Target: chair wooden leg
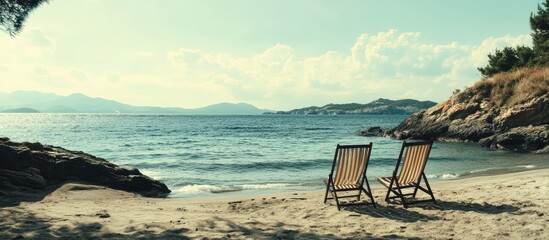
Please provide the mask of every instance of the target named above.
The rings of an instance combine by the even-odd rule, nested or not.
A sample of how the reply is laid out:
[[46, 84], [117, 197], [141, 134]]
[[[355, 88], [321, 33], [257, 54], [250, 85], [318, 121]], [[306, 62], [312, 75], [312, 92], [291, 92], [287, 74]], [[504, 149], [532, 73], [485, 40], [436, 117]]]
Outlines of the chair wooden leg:
[[412, 198], [415, 199], [417, 192], [421, 183], [421, 177], [417, 184], [415, 188], [413, 193]]
[[424, 173], [422, 173], [422, 175], [424, 179], [427, 189], [432, 199], [435, 204], [437, 203], [435, 199], [434, 195], [431, 188], [430, 187], [430, 186]]
[[340, 208], [340, 204], [338, 199], [336, 191], [333, 191], [334, 199], [335, 199], [338, 210], [338, 211], [342, 210]]
[[398, 192], [398, 194], [397, 194], [400, 198], [405, 209], [406, 208], [408, 207], [406, 202], [405, 201], [404, 196], [402, 192], [401, 188], [398, 183], [397, 181], [396, 184], [395, 182]]
[[391, 190], [393, 183], [394, 179], [392, 179], [390, 184], [388, 188], [388, 189], [385, 199], [386, 203], [387, 202], [389, 201], [389, 197], [391, 192]]
[[329, 190], [329, 185], [327, 185], [326, 188], [325, 196], [324, 201], [325, 204], [327, 202], [327, 198]]
[[377, 208], [376, 204], [375, 203], [371, 189], [369, 185], [369, 183], [367, 179], [365, 179], [367, 190], [366, 195], [369, 196], [375, 208]]

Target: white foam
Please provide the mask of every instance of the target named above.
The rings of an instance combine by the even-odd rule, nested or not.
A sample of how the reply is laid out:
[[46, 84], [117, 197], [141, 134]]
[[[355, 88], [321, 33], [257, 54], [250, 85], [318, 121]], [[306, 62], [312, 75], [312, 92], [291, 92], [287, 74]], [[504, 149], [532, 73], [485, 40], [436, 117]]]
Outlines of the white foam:
[[442, 179], [454, 179], [460, 176], [460, 175], [456, 173], [453, 173], [449, 174], [443, 174], [439, 177]]
[[527, 169], [535, 168], [537, 166], [535, 165], [522, 165], [518, 167], [528, 168]]
[[460, 177], [461, 175], [457, 173], [445, 173], [447, 174], [431, 175], [427, 175], [427, 178], [431, 178], [448, 179], [454, 179]]
[[283, 189], [292, 186], [291, 184], [244, 184], [243, 186], [242, 184], [242, 188], [248, 190], [254, 190], [271, 189]]
[[473, 173], [477, 173], [486, 172], [492, 170], [496, 170], [499, 168], [484, 168], [486, 169], [471, 170], [470, 173], [475, 174]]
[[178, 188], [173, 191], [175, 193], [191, 194], [208, 193], [220, 193], [237, 191], [246, 190], [257, 190], [280, 189], [285, 189], [294, 185], [288, 184], [251, 184], [237, 185], [225, 186], [207, 185], [191, 184], [193, 185], [188, 185]]
[[176, 193], [219, 193], [224, 192], [237, 191], [242, 190], [241, 186], [240, 188], [236, 186], [224, 186], [206, 185], [202, 185], [194, 184], [192, 185], [187, 185], [174, 190], [173, 192]]

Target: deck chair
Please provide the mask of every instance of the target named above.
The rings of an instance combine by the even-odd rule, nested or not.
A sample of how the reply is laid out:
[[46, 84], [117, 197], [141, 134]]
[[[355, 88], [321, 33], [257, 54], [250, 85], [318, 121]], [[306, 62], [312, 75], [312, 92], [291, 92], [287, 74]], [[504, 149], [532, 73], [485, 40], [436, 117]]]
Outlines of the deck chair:
[[[326, 203], [327, 199], [335, 199], [338, 210], [340, 210], [342, 206], [348, 205], [371, 204], [376, 207], [370, 188], [368, 181], [366, 177], [366, 172], [372, 147], [372, 143], [365, 145], [337, 145], [333, 161], [332, 168], [327, 181], [325, 179], [326, 189], [324, 203]], [[353, 203], [340, 203], [340, 198], [347, 198], [350, 197], [357, 197], [357, 202]], [[363, 191], [370, 199], [372, 203], [364, 202], [359, 202]], [[347, 192], [344, 194], [349, 194], [349, 192], [354, 192], [354, 194], [344, 196], [337, 194], [341, 192]], [[327, 197], [329, 192], [332, 197]], [[365, 184], [367, 189], [363, 188]]]
[[[391, 199], [399, 198], [405, 208], [412, 204], [424, 202], [434, 202], [436, 205], [436, 201], [425, 174], [424, 171], [433, 143], [432, 141], [412, 142], [408, 143], [404, 140], [395, 169], [391, 177], [382, 177], [377, 180], [388, 189], [385, 199], [387, 202]], [[416, 196], [418, 189], [430, 195], [431, 199], [425, 200], [417, 200]], [[413, 189], [413, 192], [409, 193], [403, 193], [403, 189]], [[426, 187], [419, 186], [423, 177]], [[395, 196], [389, 196], [392, 192]], [[402, 161], [402, 167], [400, 166]]]

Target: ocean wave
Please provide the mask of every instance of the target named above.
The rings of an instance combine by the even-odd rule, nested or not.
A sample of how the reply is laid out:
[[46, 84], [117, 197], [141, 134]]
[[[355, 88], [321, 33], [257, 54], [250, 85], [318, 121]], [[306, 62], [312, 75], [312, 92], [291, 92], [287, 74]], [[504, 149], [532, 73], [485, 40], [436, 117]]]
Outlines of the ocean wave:
[[234, 186], [223, 186], [207, 185], [191, 184], [193, 185], [189, 185], [183, 186], [177, 189], [173, 190], [173, 193], [183, 193], [187, 194], [200, 193], [219, 193], [228, 192], [239, 191], [243, 190], [242, 187]]
[[427, 178], [446, 179], [444, 180], [450, 179], [454, 179], [459, 177], [462, 176], [461, 174], [457, 173], [446, 173], [442, 174], [437, 174], [427, 175]]
[[254, 184], [232, 185], [226, 185], [222, 186], [216, 185], [211, 185], [203, 184], [205, 185], [197, 184], [185, 185], [174, 190], [173, 193], [178, 194], [188, 194], [211, 193], [222, 193], [239, 191], [246, 190], [269, 190], [284, 189], [289, 188], [293, 186], [300, 186], [295, 184], [273, 183], [267, 184]]

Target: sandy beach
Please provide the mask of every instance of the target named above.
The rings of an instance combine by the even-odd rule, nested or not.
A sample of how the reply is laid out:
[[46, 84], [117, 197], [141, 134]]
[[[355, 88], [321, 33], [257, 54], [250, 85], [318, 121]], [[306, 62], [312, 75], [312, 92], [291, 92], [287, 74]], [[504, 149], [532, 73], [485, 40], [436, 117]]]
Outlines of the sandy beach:
[[0, 239], [44, 239], [59, 238], [74, 239], [107, 238], [177, 239], [363, 239], [367, 238], [394, 239], [549, 239], [549, 169], [541, 169], [493, 176], [484, 176], [433, 183], [432, 187], [438, 202], [437, 206], [429, 203], [406, 209], [399, 205], [382, 201], [385, 191], [382, 187], [374, 187], [373, 192], [379, 207], [365, 206], [346, 207], [339, 212], [333, 201], [323, 204], [323, 191], [269, 194], [262, 196], [239, 196], [201, 199], [145, 198], [134, 194], [102, 187], [78, 183], [68, 183], [41, 194], [22, 195], [18, 198], [2, 198], [0, 212], [1, 219]]

